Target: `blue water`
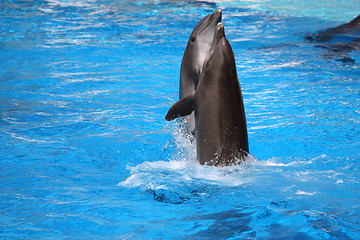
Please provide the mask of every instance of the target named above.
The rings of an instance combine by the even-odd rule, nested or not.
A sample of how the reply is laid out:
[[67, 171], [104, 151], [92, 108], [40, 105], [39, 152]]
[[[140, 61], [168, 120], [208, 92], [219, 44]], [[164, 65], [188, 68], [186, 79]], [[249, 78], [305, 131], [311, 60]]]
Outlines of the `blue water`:
[[[49, 0], [22, 1], [1, 0], [0, 6], [0, 238], [5, 239], [360, 239], [359, 149], [360, 145], [360, 53], [355, 51], [344, 54], [356, 63], [337, 62], [344, 56], [303, 40], [305, 35], [350, 21], [359, 13], [359, 0], [335, 1], [228, 1], [215, 3], [190, 1]], [[246, 110], [251, 157], [247, 162], [239, 166], [220, 168], [197, 165], [195, 145], [181, 136], [178, 123], [163, 120], [168, 108], [177, 100], [180, 63], [190, 33], [197, 22], [217, 8], [222, 8], [226, 35], [233, 47]]]

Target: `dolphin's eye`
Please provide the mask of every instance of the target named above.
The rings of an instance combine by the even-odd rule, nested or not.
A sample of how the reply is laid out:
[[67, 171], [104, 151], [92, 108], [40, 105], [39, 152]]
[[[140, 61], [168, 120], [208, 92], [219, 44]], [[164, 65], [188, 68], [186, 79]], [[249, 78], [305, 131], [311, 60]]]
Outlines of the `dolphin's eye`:
[[192, 35], [194, 36], [191, 36], [190, 41], [193, 42], [196, 40], [196, 36]]

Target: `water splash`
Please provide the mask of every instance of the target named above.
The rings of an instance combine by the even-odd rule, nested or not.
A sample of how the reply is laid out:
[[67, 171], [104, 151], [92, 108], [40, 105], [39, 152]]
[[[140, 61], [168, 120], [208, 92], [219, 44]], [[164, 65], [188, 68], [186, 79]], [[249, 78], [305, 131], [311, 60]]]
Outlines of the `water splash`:
[[130, 172], [130, 176], [125, 180], [117, 185], [129, 188], [138, 188], [145, 192], [149, 192], [154, 195], [156, 200], [160, 200], [165, 202], [178, 203], [180, 201], [188, 200], [195, 196], [203, 196], [209, 193], [202, 191], [200, 194], [198, 189], [202, 189], [210, 187], [237, 187], [249, 182], [253, 181], [253, 178], [248, 170], [259, 163], [254, 156], [249, 155], [247, 161], [239, 165], [226, 167], [222, 167], [204, 166], [199, 164], [196, 158], [196, 145], [194, 139], [183, 133], [182, 128], [178, 126], [174, 122], [172, 132], [175, 143], [175, 152], [171, 159], [167, 161], [144, 162], [135, 166], [128, 166], [127, 168]]

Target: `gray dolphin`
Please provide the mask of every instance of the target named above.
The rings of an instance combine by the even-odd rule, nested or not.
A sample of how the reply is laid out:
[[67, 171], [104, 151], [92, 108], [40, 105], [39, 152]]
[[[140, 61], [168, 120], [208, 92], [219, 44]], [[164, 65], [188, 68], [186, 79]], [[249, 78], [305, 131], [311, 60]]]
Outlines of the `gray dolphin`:
[[360, 31], [360, 15], [359, 15], [351, 21], [345, 24], [332, 28], [327, 29], [314, 34], [310, 34], [306, 36], [306, 39], [311, 40], [317, 42], [325, 42], [329, 41], [335, 37], [336, 36], [341, 36], [348, 37], [359, 38], [359, 33], [352, 34], [353, 32], [357, 32]]
[[341, 61], [347, 63], [354, 63], [356, 60], [345, 55], [354, 50], [360, 51], [360, 15], [355, 18], [349, 22], [333, 28], [326, 29], [314, 34], [310, 34], [305, 37], [308, 40], [319, 43], [314, 46], [324, 48], [331, 51], [324, 56], [332, 58], [335, 57], [341, 57], [335, 61]]
[[[217, 24], [221, 22], [222, 12], [219, 8], [213, 13], [206, 16], [196, 25], [191, 34], [188, 41], [181, 64], [180, 77], [179, 99], [191, 95], [195, 90], [198, 84], [199, 80], [201, 74], [205, 59], [209, 53], [209, 52], [213, 39], [216, 29]], [[194, 131], [194, 116], [192, 113], [187, 121], [187, 123], [190, 131]]]
[[190, 115], [194, 110], [195, 116], [197, 153], [197, 157], [201, 165], [226, 166], [233, 165], [241, 163], [249, 153], [248, 140], [245, 113], [240, 85], [238, 79], [233, 51], [228, 41], [225, 37], [224, 26], [219, 22], [214, 38], [209, 55], [207, 56], [199, 82], [195, 92], [181, 99], [170, 108], [165, 118], [169, 121], [181, 116]]

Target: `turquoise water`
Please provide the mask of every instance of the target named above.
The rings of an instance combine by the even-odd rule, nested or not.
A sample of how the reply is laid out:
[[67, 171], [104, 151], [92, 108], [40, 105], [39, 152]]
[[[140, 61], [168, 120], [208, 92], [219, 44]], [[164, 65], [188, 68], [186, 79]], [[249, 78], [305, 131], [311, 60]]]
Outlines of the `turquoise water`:
[[[355, 51], [344, 54], [356, 63], [338, 62], [343, 56], [305, 41], [304, 35], [351, 21], [358, 13], [359, 1], [264, 1], [210, 2], [83, 0], [11, 1], [0, 1], [0, 237], [4, 239], [360, 239], [359, 163], [360, 129], [360, 53]], [[180, 63], [190, 33], [197, 22], [217, 8], [222, 8], [226, 35], [233, 47], [247, 115], [250, 151], [254, 157], [240, 166], [217, 168], [197, 165], [195, 145], [182, 137], [177, 123], [163, 120], [168, 108], [177, 100]]]

